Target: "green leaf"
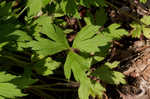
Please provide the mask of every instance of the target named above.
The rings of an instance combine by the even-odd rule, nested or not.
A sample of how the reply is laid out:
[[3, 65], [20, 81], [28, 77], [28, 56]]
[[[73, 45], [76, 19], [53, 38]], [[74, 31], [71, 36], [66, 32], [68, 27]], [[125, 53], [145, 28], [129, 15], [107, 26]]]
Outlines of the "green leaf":
[[[83, 28], [77, 35], [73, 43], [73, 48], [79, 49], [82, 53], [82, 51], [89, 52], [99, 52], [100, 50], [100, 45], [101, 47], [109, 44], [107, 43], [111, 41], [111, 40], [120, 38], [121, 36], [127, 34], [127, 32], [126, 31], [122, 29], [117, 29], [121, 26], [117, 24], [114, 24], [108, 27], [108, 29], [110, 31], [104, 32], [107, 34], [100, 34], [96, 35], [98, 31], [99, 27], [97, 26], [89, 25]], [[85, 70], [80, 68], [84, 67], [85, 69], [86, 65], [86, 64], [89, 64], [87, 60], [86, 60], [82, 57], [72, 52], [69, 52], [69, 53], [66, 60], [64, 69], [65, 71], [65, 75], [67, 79], [69, 79], [71, 75], [71, 70], [73, 70], [74, 76], [77, 81], [78, 81], [81, 79], [77, 76], [79, 76], [80, 72], [84, 72], [81, 70]], [[80, 63], [81, 66], [78, 67], [77, 63], [78, 64]], [[87, 66], [88, 68], [89, 66], [87, 65]], [[75, 73], [78, 72], [78, 74]], [[82, 60], [84, 61], [81, 61]]]
[[89, 25], [87, 26], [86, 26], [80, 30], [80, 33], [79, 31], [74, 41], [73, 46], [75, 48], [80, 49], [78, 50], [85, 52], [83, 51], [88, 52], [98, 52], [99, 50], [98, 45], [99, 47], [99, 40], [98, 42], [99, 38], [99, 37], [95, 35], [99, 33], [98, 32], [99, 26]]
[[48, 3], [52, 1], [50, 0], [42, 0], [42, 2], [44, 6], [48, 4]]
[[53, 70], [57, 69], [60, 65], [60, 63], [55, 61], [48, 57], [48, 58], [43, 59], [38, 62], [35, 64], [34, 63], [34, 68], [38, 74], [45, 76], [47, 76], [53, 74]]
[[149, 27], [145, 28], [147, 27], [143, 27], [143, 33], [146, 38], [150, 38], [150, 28]]
[[[33, 39], [25, 32], [21, 30], [15, 30], [15, 31], [7, 35], [10, 40], [15, 40], [19, 42], [29, 41]], [[17, 40], [16, 38], [17, 36]]]
[[53, 42], [53, 41], [46, 39], [42, 38], [38, 38], [40, 39], [37, 39], [37, 41], [32, 41], [28, 43], [27, 43], [29, 47], [32, 47], [32, 50], [36, 51], [39, 55], [41, 55], [46, 56], [55, 54], [62, 51], [63, 50], [67, 49], [65, 48], [67, 47], [63, 46], [64, 45], [56, 42]]
[[2, 51], [4, 46], [8, 44], [8, 42], [2, 42], [4, 43], [0, 43], [0, 51]]
[[142, 28], [140, 24], [132, 23], [131, 26], [133, 29], [131, 32], [132, 33], [132, 37], [134, 37], [137, 38], [135, 37], [139, 38], [141, 34], [142, 30]]
[[65, 29], [64, 32], [66, 34], [68, 34], [74, 31], [73, 29]]
[[0, 72], [0, 96], [8, 98], [13, 98], [17, 96], [18, 97], [25, 96], [25, 94], [21, 93], [21, 90], [17, 88], [17, 86], [12, 83], [13, 80], [19, 78], [17, 76], [9, 74], [7, 74], [4, 72]]
[[22, 76], [24, 77], [19, 77], [15, 79], [14, 79], [10, 82], [17, 86], [17, 88], [21, 89], [28, 88], [28, 87], [38, 81], [36, 80], [38, 79], [31, 79], [33, 78]]
[[80, 0], [80, 4], [89, 8], [91, 5], [96, 5], [96, 2], [91, 0]]
[[[48, 55], [52, 55], [67, 49], [69, 49], [69, 45], [62, 29], [61, 29], [57, 26], [53, 24], [51, 24], [50, 19], [50, 18], [46, 16], [44, 16], [40, 17], [37, 21], [36, 19], [35, 24], [37, 24], [36, 30], [35, 30], [37, 34], [35, 36], [36, 40], [34, 40], [28, 43], [27, 45], [33, 49], [31, 50], [35, 50], [38, 54], [46, 56]], [[47, 36], [47, 38], [43, 38], [39, 36], [39, 35], [43, 34]]]
[[[128, 33], [125, 29], [120, 29], [120, 25], [119, 24], [115, 24], [115, 23], [110, 25], [110, 26], [108, 27], [108, 31], [103, 32], [106, 33], [107, 36], [109, 36], [112, 40], [115, 40], [115, 39], [117, 40], [117, 39], [120, 39], [122, 36], [127, 35]], [[107, 33], [106, 32], [107, 32]], [[105, 35], [105, 34], [104, 34]]]
[[98, 47], [102, 46], [106, 46], [111, 40], [120, 39], [123, 35], [127, 35], [129, 33], [126, 30], [122, 29], [117, 29], [121, 26], [118, 24], [113, 24], [109, 26], [106, 30], [106, 31], [103, 32], [103, 34], [98, 31], [100, 27], [99, 26], [89, 25], [86, 26], [79, 31], [74, 41], [73, 46], [73, 47], [78, 49], [82, 52], [92, 53], [99, 52], [100, 50], [100, 48]]
[[4, 97], [0, 96], [0, 99], [6, 99]]
[[[99, 99], [102, 98], [103, 92], [106, 91], [105, 88], [99, 82], [95, 82], [95, 84], [92, 84], [93, 87], [93, 90], [92, 90], [93, 92], [90, 93], [92, 94], [93, 97], [95, 97], [98, 96], [99, 97]], [[93, 93], [93, 94], [92, 94]]]
[[15, 40], [17, 45], [16, 49], [19, 51], [23, 51], [23, 48], [26, 48], [26, 42], [28, 42], [32, 40], [31, 36], [28, 35], [25, 31], [19, 30], [15, 30], [15, 31], [7, 35], [8, 40], [11, 41], [11, 39], [13, 43]]
[[2, 17], [10, 15], [12, 6], [12, 2], [7, 3], [4, 1], [5, 2], [1, 2], [0, 5], [0, 11], [1, 13], [0, 12], [0, 17]]
[[68, 43], [66, 39], [62, 29], [55, 25], [50, 22], [52, 21], [50, 17], [46, 16], [41, 16], [41, 17], [37, 19], [34, 23], [37, 24], [37, 27], [40, 27], [35, 30], [36, 31], [40, 33], [42, 33], [46, 35], [51, 39], [57, 42], [64, 44], [64, 46], [68, 47]]
[[76, 15], [75, 14], [77, 11], [77, 6], [75, 0], [62, 0], [61, 5], [62, 8], [65, 13], [66, 14], [70, 16]]
[[[111, 24], [107, 29], [100, 33], [99, 30], [100, 27], [99, 26], [89, 25], [86, 26], [81, 29], [76, 36], [76, 37], [73, 43], [73, 49], [81, 51], [81, 54], [85, 52], [86, 53], [92, 53], [99, 54], [103, 52], [103, 49], [101, 49], [105, 47], [109, 48], [108, 45], [110, 46], [110, 41], [121, 38], [121, 36], [126, 35], [129, 33], [123, 29], [120, 29], [120, 25], [118, 24]], [[91, 95], [94, 97], [98, 94], [100, 98], [102, 94], [102, 91], [106, 90], [100, 85], [94, 84], [87, 78], [87, 74], [86, 73], [90, 68], [92, 60], [90, 56], [87, 57], [89, 58], [82, 57], [84, 56], [79, 55], [72, 51], [71, 50], [68, 54], [64, 67], [64, 72], [67, 79], [70, 79], [71, 75], [71, 73], [72, 71], [75, 79], [75, 80], [80, 82], [80, 87], [78, 91], [80, 99], [88, 99], [88, 96]], [[116, 71], [110, 70], [118, 65], [118, 62], [113, 62], [115, 63], [109, 64], [110, 63], [104, 64], [108, 67], [101, 66], [101, 68], [97, 71], [96, 69], [96, 73], [94, 73], [96, 77], [102, 79], [102, 80], [107, 82], [113, 84], [125, 83], [124, 76], [124, 75]], [[101, 61], [103, 57], [104, 59], [105, 54], [100, 54], [102, 55], [97, 55], [100, 59]], [[99, 95], [98, 91], [101, 91]], [[106, 72], [106, 76], [105, 74]], [[100, 78], [99, 76], [100, 74]], [[118, 76], [119, 74], [119, 78]], [[107, 78], [108, 76], [108, 80]], [[111, 75], [113, 76], [110, 76]]]
[[28, 16], [36, 16], [41, 9], [42, 7], [42, 0], [28, 0], [27, 5], [28, 8], [29, 6]]
[[44, 7], [52, 0], [28, 0], [27, 5], [28, 8], [29, 6], [28, 16], [30, 17], [31, 16], [35, 16], [39, 13], [43, 6]]
[[100, 8], [100, 9], [96, 11], [95, 18], [96, 25], [98, 25], [103, 26], [107, 20], [107, 16], [104, 9], [102, 8]]
[[112, 62], [114, 63], [106, 62], [105, 65], [106, 65], [110, 68], [112, 69], [117, 67], [118, 66], [120, 62], [116, 61]]
[[21, 93], [21, 90], [17, 88], [18, 87], [10, 83], [0, 83], [0, 96], [2, 96], [8, 98], [12, 98], [25, 96], [25, 94]]
[[100, 85], [96, 84], [92, 84], [90, 80], [87, 76], [85, 72], [90, 68], [91, 61], [88, 60], [90, 59], [86, 59], [73, 52], [69, 52], [69, 53], [66, 60], [64, 67], [64, 69], [65, 75], [67, 79], [70, 79], [71, 75], [71, 71], [73, 72], [75, 80], [80, 82], [80, 86], [78, 90], [78, 92], [80, 99], [90, 99], [88, 98], [90, 94], [91, 95], [94, 97], [96, 97], [98, 95], [100, 97], [102, 96], [102, 92], [106, 90], [99, 84]]
[[95, 24], [95, 20], [93, 19], [95, 19], [93, 15], [89, 10], [86, 14], [87, 16], [88, 17], [84, 17], [84, 19], [87, 25], [90, 25]]
[[[150, 38], [150, 27], [142, 26], [144, 36], [148, 38]], [[150, 23], [150, 16], [145, 16], [140, 20], [147, 25], [150, 25], [149, 21]]]
[[149, 25], [150, 23], [149, 24], [150, 20], [150, 16], [145, 16], [139, 21], [142, 21], [144, 24]]
[[13, 36], [13, 39], [8, 38], [11, 37], [7, 35], [9, 35], [15, 31], [17, 28], [18, 30], [17, 25], [18, 24], [7, 22], [0, 22], [1, 26], [0, 24], [0, 31], [1, 29], [0, 34], [0, 43], [3, 42], [12, 41], [17, 39], [19, 37], [17, 36]]
[[90, 90], [91, 84], [89, 80], [88, 78], [88, 80], [84, 80], [84, 82], [82, 82], [81, 81], [80, 86], [78, 90], [79, 98], [82, 99], [89, 99]]
[[127, 83], [126, 82], [124, 78], [125, 77], [122, 73], [115, 71], [114, 71], [111, 69], [117, 66], [113, 66], [115, 64], [117, 63], [112, 63], [114, 64], [111, 66], [110, 67], [110, 63], [106, 63], [105, 65], [101, 66], [100, 67], [96, 69], [97, 70], [93, 72], [92, 75], [97, 77], [103, 81], [104, 81], [110, 84], [117, 84], [117, 85], [121, 83], [123, 84]]
[[146, 38], [150, 38], [150, 31], [149, 33], [150, 29], [148, 25], [150, 25], [149, 20], [150, 22], [150, 16], [144, 16], [143, 19], [142, 17], [140, 21], [144, 22], [143, 23], [147, 25], [148, 26], [137, 24], [139, 23], [132, 23], [131, 25], [133, 29], [131, 32], [133, 37], [138, 37], [139, 38], [142, 32], [143, 34]]
[[69, 52], [67, 56], [67, 57], [64, 67], [64, 72], [67, 79], [70, 79], [71, 75], [71, 71], [73, 71], [74, 76], [77, 81], [80, 81], [82, 78], [82, 76], [84, 80], [84, 76], [81, 75], [85, 75], [85, 71], [88, 70], [89, 66], [90, 68], [90, 60], [88, 63], [88, 60], [80, 56], [73, 52]]
[[110, 47], [110, 44], [106, 44], [108, 45], [102, 46], [100, 48], [100, 52], [94, 54], [94, 58], [93, 56], [94, 61], [92, 62], [96, 63], [101, 61], [104, 60], [109, 51]]
[[17, 76], [5, 73], [6, 72], [0, 72], [0, 83], [5, 82], [11, 81], [12, 80], [16, 78]]
[[81, 81], [80, 86], [78, 90], [79, 98], [82, 99], [89, 99], [90, 94], [92, 96], [93, 96], [94, 99], [97, 95], [99, 98], [100, 99], [101, 99], [104, 91], [105, 91], [105, 88], [98, 82], [92, 83], [89, 78], [84, 79], [86, 80]]
[[106, 0], [96, 0], [96, 2], [99, 6], [106, 7], [107, 5], [105, 1]]
[[27, 42], [31, 40], [33, 39], [24, 31], [23, 30], [19, 30], [20, 26], [19, 24], [15, 24], [14, 22], [14, 24], [10, 23], [7, 24], [7, 21], [6, 23], [2, 23], [0, 24], [4, 24], [0, 26], [0, 31], [1, 29], [0, 36], [0, 43], [4, 43], [3, 44], [6, 42], [8, 43], [4, 45], [6, 46], [7, 45], [8, 45], [10, 50], [11, 47], [15, 47], [15, 49], [19, 50], [23, 50], [22, 47], [23, 49], [26, 45], [26, 41]]
[[146, 3], [148, 1], [146, 0], [140, 0], [141, 3]]

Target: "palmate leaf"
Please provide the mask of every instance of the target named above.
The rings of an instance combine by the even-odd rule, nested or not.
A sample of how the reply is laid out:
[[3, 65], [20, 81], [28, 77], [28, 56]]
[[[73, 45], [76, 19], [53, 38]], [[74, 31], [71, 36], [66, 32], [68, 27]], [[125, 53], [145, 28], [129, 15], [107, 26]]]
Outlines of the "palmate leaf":
[[53, 70], [57, 69], [60, 65], [60, 62], [57, 62], [48, 57], [49, 58], [45, 58], [41, 60], [34, 64], [34, 71], [35, 69], [37, 73], [44, 76], [49, 76], [47, 75], [53, 74]]
[[4, 1], [0, 3], [0, 13], [1, 11], [0, 16], [1, 17], [7, 16], [11, 14], [11, 9], [12, 11], [11, 7], [12, 9], [12, 2], [7, 3]]
[[[105, 29], [103, 33], [105, 36], [105, 38], [109, 38], [112, 40], [117, 40], [121, 38], [123, 36], [128, 34], [128, 33], [125, 29], [121, 29], [119, 24], [113, 23], [115, 24], [111, 24], [107, 29], [106, 27], [106, 31]], [[107, 36], [108, 36], [109, 37], [107, 37]]]
[[91, 52], [98, 52], [99, 50], [98, 45], [99, 47], [99, 37], [95, 35], [98, 34], [98, 30], [100, 27], [99, 26], [89, 25], [87, 26], [86, 26], [79, 32], [78, 33], [73, 43], [73, 48], [75, 48], [80, 49], [78, 50], [85, 52], [83, 51], [88, 52], [90, 53]]
[[99, 96], [97, 97], [102, 98], [103, 92], [107, 90], [98, 82], [94, 82], [96, 83], [92, 84], [93, 89], [91, 93], [92, 96], [94, 97]]
[[73, 44], [73, 48], [77, 48], [78, 49], [82, 52], [92, 53], [99, 52], [100, 50], [99, 46], [100, 48], [100, 46], [104, 46], [108, 44], [110, 41], [121, 38], [123, 35], [127, 35], [129, 33], [123, 29], [117, 29], [121, 26], [118, 24], [113, 24], [109, 26], [106, 30], [107, 31], [103, 31], [103, 33], [101, 33], [98, 31], [100, 27], [98, 26], [90, 25], [86, 26], [83, 28], [82, 29], [77, 35], [75, 39]]
[[97, 9], [95, 14], [94, 15], [90, 12], [89, 11], [85, 14], [88, 16], [84, 17], [84, 19], [87, 25], [93, 24], [94, 25], [103, 26], [107, 20], [107, 16], [105, 12], [105, 9], [103, 8], [99, 9]]
[[28, 35], [25, 31], [21, 30], [15, 30], [15, 31], [7, 35], [8, 40], [11, 42], [11, 41], [15, 41], [17, 45], [16, 48], [17, 50], [22, 51], [23, 51], [23, 48], [26, 48], [26, 42], [28, 42], [32, 40], [31, 36]]
[[27, 88], [31, 85], [38, 81], [37, 79], [33, 79], [30, 77], [23, 76], [21, 77], [22, 76], [18, 77], [17, 78], [12, 80], [11, 83], [17, 86], [17, 88], [22, 89]]
[[[147, 27], [143, 25], [142, 27], [143, 33], [145, 37], [150, 38], [150, 27]], [[150, 23], [150, 16], [145, 16], [140, 20], [147, 25], [150, 25], [149, 21]]]
[[37, 13], [41, 10], [42, 6], [42, 0], [28, 0], [27, 5], [28, 8], [29, 6], [28, 16], [33, 16], [37, 15]]
[[64, 68], [65, 75], [67, 79], [70, 79], [71, 75], [71, 71], [73, 71], [75, 79], [78, 81], [80, 81], [82, 79], [82, 75], [85, 75], [85, 71], [88, 70], [89, 66], [90, 68], [90, 62], [88, 62], [88, 60], [84, 58], [73, 52], [69, 52], [65, 63]]
[[89, 7], [92, 5], [95, 5], [97, 3], [95, 1], [89, 0], [80, 0], [80, 4], [84, 6]]
[[118, 63], [119, 62], [113, 62], [115, 63], [110, 64], [112, 63], [106, 63], [102, 66], [100, 66], [100, 67], [95, 70], [97, 71], [94, 71], [92, 75], [97, 77], [103, 81], [104, 81], [110, 84], [121, 84], [119, 83], [125, 84], [126, 82], [124, 79], [125, 76], [121, 73], [116, 71], [113, 71], [112, 68], [116, 67]]
[[86, 12], [87, 17], [84, 17], [84, 19], [87, 25], [95, 24], [95, 20], [93, 19], [95, 19], [92, 13], [88, 11], [87, 14]]
[[88, 7], [88, 9], [91, 5], [94, 6], [92, 5], [97, 6], [101, 6], [102, 7], [107, 6], [105, 2], [105, 0], [93, 0], [95, 1], [89, 0], [80, 0], [80, 5], [82, 5]]
[[80, 83], [80, 86], [78, 91], [79, 97], [81, 99], [89, 99], [89, 95], [90, 95], [95, 98], [96, 96], [100, 99], [102, 98], [103, 93], [105, 90], [105, 88], [99, 83], [98, 82], [92, 83], [89, 78], [86, 78], [85, 80]]
[[52, 55], [62, 51], [63, 50], [68, 49], [64, 46], [62, 45], [64, 44], [62, 44], [48, 40], [49, 39], [39, 38], [41, 39], [37, 39], [37, 41], [32, 41], [28, 43], [27, 43], [29, 47], [32, 47], [32, 51], [33, 50], [37, 52], [37, 54], [45, 56], [50, 55]]
[[143, 29], [143, 33], [146, 38], [150, 38], [150, 28], [148, 27], [149, 28], [144, 27]]
[[[28, 35], [25, 31], [19, 30], [15, 30], [15, 31], [7, 35], [8, 39], [12, 40], [16, 40], [18, 42], [23, 42], [32, 40], [31, 36]], [[17, 37], [17, 38], [16, 39], [16, 37]]]
[[15, 40], [19, 37], [17, 36], [13, 36], [13, 39], [8, 38], [11, 37], [7, 35], [9, 35], [17, 29], [18, 29], [17, 26], [18, 25], [14, 23], [14, 24], [6, 22], [4, 23], [5, 22], [0, 22], [0, 24], [3, 24], [1, 25], [0, 26], [0, 31], [1, 29], [0, 34], [0, 44], [2, 42], [11, 41], [9, 40], [14, 40], [15, 38]]
[[76, 0], [62, 0], [61, 5], [62, 10], [63, 8], [64, 13], [70, 16], [76, 15], [75, 14], [77, 11], [77, 7]]
[[9, 74], [7, 74], [4, 72], [0, 72], [0, 96], [8, 98], [12, 98], [17, 97], [25, 96], [25, 94], [21, 93], [21, 90], [17, 88], [18, 87], [9, 81], [13, 81], [12, 80], [17, 78], [17, 76]]
[[51, 0], [42, 0], [43, 6], [47, 5]]
[[39, 13], [42, 8], [43, 7], [48, 4], [51, 0], [28, 0], [27, 5], [27, 7], [29, 7], [28, 15], [29, 17], [32, 16], [36, 16], [38, 13], [38, 11]]
[[37, 34], [41, 35], [40, 34], [40, 33], [46, 35], [47, 37], [48, 38], [43, 38], [37, 35], [35, 35], [36, 40], [33, 40], [27, 44], [28, 46], [32, 48], [32, 50], [34, 50], [39, 54], [44, 56], [56, 54], [57, 53], [64, 50], [69, 49], [69, 45], [66, 38], [65, 37], [65, 36], [62, 29], [61, 29], [57, 26], [52, 24], [51, 22], [50, 24], [50, 18], [47, 16], [44, 16], [40, 17], [37, 21], [36, 19], [35, 24], [37, 24], [36, 30], [35, 30]]
[[25, 94], [21, 93], [21, 90], [17, 88], [18, 87], [13, 84], [9, 83], [0, 83], [0, 96], [2, 96], [8, 98], [12, 98], [25, 96]]
[[150, 16], [144, 16], [140, 21], [147, 25], [148, 26], [138, 24], [138, 23], [133, 22], [132, 24], [131, 22], [131, 26], [133, 29], [131, 32], [133, 37], [135, 37], [139, 38], [142, 32], [143, 34], [146, 38], [150, 38], [150, 29], [148, 25], [150, 25], [149, 21], [150, 23]]
[[92, 83], [88, 77], [87, 76], [85, 72], [86, 71], [89, 69], [91, 61], [88, 59], [86, 59], [80, 56], [73, 52], [69, 52], [69, 54], [68, 54], [64, 69], [65, 71], [65, 75], [67, 79], [70, 79], [71, 75], [71, 71], [73, 71], [74, 76], [75, 80], [80, 82], [80, 86], [78, 92], [80, 99], [88, 99], [89, 95], [92, 95], [94, 97], [98, 95], [100, 97], [102, 96], [102, 92], [106, 90], [99, 84], [101, 83]]
[[[126, 33], [128, 32], [123, 29], [119, 29], [120, 25], [116, 24], [111, 24], [107, 29], [102, 32], [100, 32], [98, 31], [100, 27], [99, 26], [89, 25], [86, 26], [79, 31], [73, 43], [73, 48], [76, 49], [77, 49], [84, 53], [99, 53], [101, 50], [102, 52], [101, 47], [103, 48], [105, 46], [109, 45], [109, 43], [113, 40], [121, 38], [121, 36], [128, 34]], [[64, 72], [67, 79], [70, 79], [71, 75], [71, 72], [72, 70], [75, 80], [80, 82], [80, 87], [78, 91], [79, 91], [79, 97], [82, 99], [88, 99], [89, 94], [90, 95], [94, 96], [96, 95], [100, 95], [100, 96], [102, 95], [98, 94], [98, 90], [100, 91], [104, 91], [104, 88], [100, 85], [96, 85], [91, 82], [87, 77], [86, 71], [88, 71], [89, 70], [91, 65], [92, 59], [91, 57], [86, 58], [80, 55], [79, 55], [72, 51], [70, 51], [67, 57], [64, 67]], [[100, 68], [100, 70], [105, 71], [109, 73], [107, 76], [109, 76], [108, 79], [104, 75], [103, 76], [104, 72], [101, 76], [106, 79], [102, 79], [103, 80], [108, 80], [113, 79], [114, 83], [116, 84], [123, 83], [124, 81], [123, 77], [124, 77], [121, 73], [112, 71], [111, 68], [112, 68], [116, 67], [117, 63], [111, 64], [109, 64], [107, 63], [109, 69], [107, 71], [107, 67], [106, 69]], [[121, 76], [118, 78], [116, 78], [118, 74], [119, 75]], [[93, 86], [97, 86], [100, 88], [94, 89], [97, 88]], [[102, 60], [103, 55], [100, 55], [98, 56], [102, 56], [101, 59]], [[114, 75], [110, 77], [109, 74], [110, 74]]]
[[98, 25], [103, 26], [107, 20], [107, 16], [105, 12], [105, 9], [101, 8], [102, 9], [97, 10], [95, 15], [95, 19], [96, 25]]
[[106, 6], [105, 0], [93, 0], [95, 1], [89, 0], [80, 0], [80, 4], [84, 6], [89, 7], [92, 5], [97, 6], [101, 6], [102, 7]]
[[1, 29], [0, 34], [0, 43], [1, 43], [5, 44], [2, 46], [6, 46], [10, 48], [7, 49], [12, 50], [13, 47], [16, 51], [17, 50], [22, 51], [23, 50], [22, 47], [23, 49], [26, 45], [26, 42], [31, 41], [29, 40], [33, 40], [32, 39], [30, 35], [28, 35], [28, 33], [22, 30], [21, 29], [21, 25], [17, 23], [19, 22], [14, 23], [13, 21], [13, 23], [5, 21], [6, 22], [0, 22], [0, 24], [4, 24], [0, 26], [0, 31]]
[[133, 27], [133, 30], [131, 31], [132, 35], [132, 37], [134, 37], [137, 38], [135, 37], [139, 38], [141, 34], [142, 30], [141, 25], [139, 24], [133, 23], [132, 22], [131, 27]]
[[0, 83], [5, 82], [11, 81], [11, 80], [16, 78], [17, 76], [9, 74], [7, 74], [4, 72], [0, 72]]
[[150, 20], [150, 16], [144, 16], [141, 20], [144, 24], [149, 25], [150, 23], [149, 24]]

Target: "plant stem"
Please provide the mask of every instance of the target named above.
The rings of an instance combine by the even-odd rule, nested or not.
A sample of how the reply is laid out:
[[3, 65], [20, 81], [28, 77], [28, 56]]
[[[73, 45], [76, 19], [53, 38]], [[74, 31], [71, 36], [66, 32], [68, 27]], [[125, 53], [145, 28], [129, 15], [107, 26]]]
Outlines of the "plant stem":
[[48, 88], [40, 87], [42, 88], [38, 88], [40, 89], [52, 91], [61, 91], [59, 92], [68, 91], [75, 91], [72, 89], [66, 89], [54, 88]]
[[39, 85], [33, 85], [29, 87], [41, 88], [46, 87], [51, 87], [59, 85], [62, 86], [72, 86], [72, 83], [53, 83], [55, 84], [51, 84]]
[[42, 90], [36, 89], [30, 89], [29, 91], [36, 95], [41, 97], [45, 97], [49, 99], [57, 99], [52, 96], [43, 92]]
[[27, 7], [24, 7], [22, 11], [15, 17], [17, 18], [21, 17], [19, 16], [23, 14], [22, 13], [29, 7], [25, 6]]
[[15, 57], [4, 55], [6, 56], [0, 56], [1, 57], [6, 58], [13, 61], [17, 63], [17, 66], [21, 67], [25, 68], [24, 67], [32, 65], [29, 63], [27, 63], [18, 59], [14, 58]]

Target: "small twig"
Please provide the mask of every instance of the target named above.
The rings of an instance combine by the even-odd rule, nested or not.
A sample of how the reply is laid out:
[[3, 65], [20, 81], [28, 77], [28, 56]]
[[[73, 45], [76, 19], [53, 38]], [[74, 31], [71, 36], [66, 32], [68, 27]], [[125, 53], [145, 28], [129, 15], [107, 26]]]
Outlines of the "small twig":
[[141, 48], [136, 49], [138, 50], [136, 51], [142, 51], [148, 48], [150, 48], [150, 46], [145, 46]]

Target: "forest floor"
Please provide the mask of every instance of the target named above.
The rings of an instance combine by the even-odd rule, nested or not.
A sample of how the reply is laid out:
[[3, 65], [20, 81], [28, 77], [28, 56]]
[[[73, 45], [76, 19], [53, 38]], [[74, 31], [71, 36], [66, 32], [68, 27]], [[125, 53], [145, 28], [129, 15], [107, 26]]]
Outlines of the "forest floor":
[[120, 66], [116, 69], [119, 71], [123, 73], [126, 77], [127, 84], [123, 85], [116, 86], [108, 85], [108, 92], [106, 92], [109, 98], [107, 99], [150, 99], [150, 95], [149, 97], [150, 91], [150, 74], [150, 47], [149, 43], [150, 44], [149, 40], [135, 40], [128, 38], [123, 38], [122, 40], [117, 42], [112, 49], [112, 51], [111, 55], [113, 55], [111, 59], [112, 60], [117, 60], [121, 62]]
[[[150, 40], [142, 36], [144, 35], [141, 35], [140, 38], [132, 38], [131, 36], [125, 37], [118, 41], [114, 41], [113, 44], [111, 51], [111, 52], [109, 55], [109, 61], [120, 61], [120, 66], [115, 70], [117, 70], [123, 73], [126, 77], [127, 84], [125, 85], [121, 85], [117, 86], [107, 85], [107, 91], [105, 96], [104, 99], [150, 99]], [[129, 23], [133, 20], [135, 20], [143, 16], [144, 15], [148, 15], [149, 12], [145, 13], [142, 13], [145, 11], [140, 10], [140, 7], [145, 8], [146, 8], [149, 3], [145, 4], [135, 5], [134, 3], [133, 5], [125, 0], [123, 2], [115, 1], [111, 0], [111, 3], [115, 5], [119, 10], [116, 10], [109, 8], [108, 12], [109, 11], [110, 12], [111, 22], [118, 22], [123, 24], [121, 25], [129, 31], [131, 31], [132, 30], [128, 24]], [[126, 11], [127, 13], [137, 11], [137, 13], [130, 16], [126, 14], [120, 12], [122, 11]], [[135, 16], [136, 16], [136, 18], [132, 18]], [[135, 0], [133, 1], [136, 2]], [[120, 14], [115, 14], [118, 13]]]

